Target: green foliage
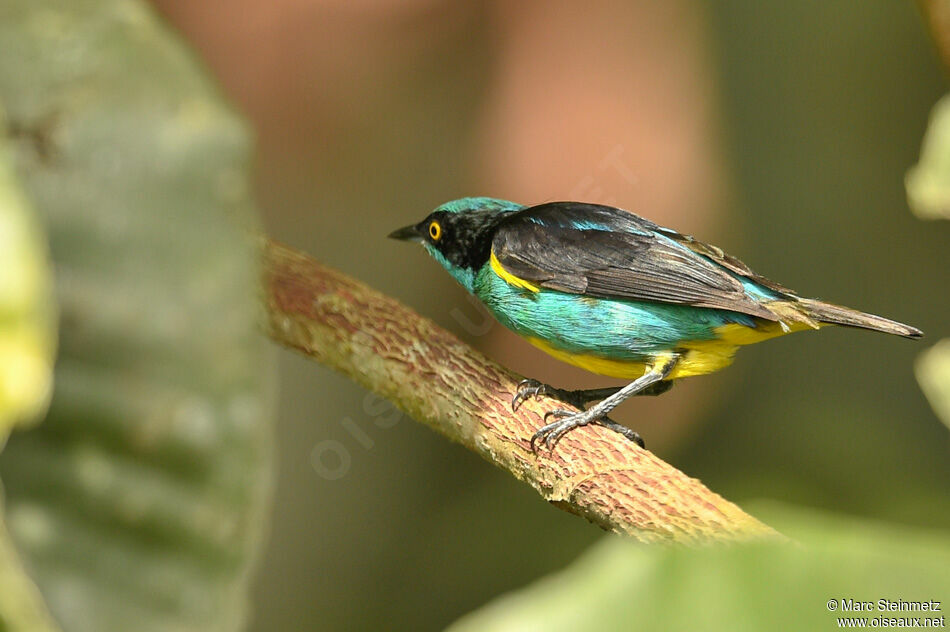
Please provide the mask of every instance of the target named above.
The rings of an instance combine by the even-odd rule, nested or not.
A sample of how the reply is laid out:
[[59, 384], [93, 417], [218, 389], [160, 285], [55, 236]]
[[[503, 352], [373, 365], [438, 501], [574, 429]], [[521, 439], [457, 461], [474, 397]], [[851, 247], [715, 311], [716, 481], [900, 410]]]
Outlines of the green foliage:
[[58, 630], [46, 608], [43, 599], [38, 590], [24, 570], [8, 534], [2, 523], [2, 512], [0, 512], [0, 630], [12, 632], [44, 632]]
[[909, 204], [914, 212], [919, 216], [926, 219], [950, 219], [950, 97], [944, 97], [933, 109], [928, 129], [924, 139], [919, 163], [908, 171], [905, 180]]
[[52, 370], [55, 342], [51, 271], [47, 259], [44, 236], [34, 215], [16, 181], [6, 140], [0, 137], [0, 447], [2, 447], [11, 428], [18, 422], [35, 420], [45, 411], [51, 390]]
[[[33, 213], [15, 179], [7, 139], [0, 136], [0, 449], [5, 442], [10, 429], [19, 422], [34, 421], [45, 411], [51, 393], [55, 334], [52, 294], [52, 275], [46, 255], [44, 236]], [[3, 526], [0, 506], [0, 630], [24, 630], [37, 631], [54, 630], [55, 626], [36, 587], [24, 571], [8, 533]]]
[[[47, 225], [60, 314], [60, 349], [49, 416], [36, 429], [13, 435], [0, 458], [0, 475], [6, 491], [6, 525], [21, 557], [58, 622], [67, 630], [235, 630], [244, 622], [248, 573], [259, 540], [270, 483], [270, 362], [264, 340], [257, 334], [256, 253], [247, 235], [254, 224], [246, 172], [250, 144], [244, 123], [229, 110], [192, 59], [142, 2], [127, 0], [9, 0], [0, 9], [0, 89], [23, 188]], [[0, 622], [8, 602], [0, 598]]]
[[950, 428], [950, 339], [945, 339], [919, 356], [916, 366], [917, 377], [921, 387], [938, 416], [946, 424]]
[[[933, 109], [929, 126], [924, 140], [919, 163], [907, 173], [906, 183], [908, 198], [912, 210], [921, 217], [931, 219], [950, 219], [950, 97], [944, 97]], [[917, 378], [935, 411], [944, 423], [950, 428], [950, 340], [945, 339], [919, 357], [916, 366]]]
[[[842, 612], [840, 599], [876, 602], [880, 599], [942, 600], [941, 609], [935, 616], [945, 615], [950, 595], [950, 542], [943, 536], [906, 527], [882, 525], [770, 506], [762, 512], [763, 519], [798, 540], [788, 544], [764, 543], [696, 549], [677, 547], [646, 547], [615, 537], [606, 538], [567, 569], [497, 601], [464, 618], [450, 628], [451, 632], [491, 632], [612, 630], [705, 631], [819, 630], [836, 628], [837, 616], [928, 616], [923, 612]], [[826, 604], [836, 599], [834, 613]]]

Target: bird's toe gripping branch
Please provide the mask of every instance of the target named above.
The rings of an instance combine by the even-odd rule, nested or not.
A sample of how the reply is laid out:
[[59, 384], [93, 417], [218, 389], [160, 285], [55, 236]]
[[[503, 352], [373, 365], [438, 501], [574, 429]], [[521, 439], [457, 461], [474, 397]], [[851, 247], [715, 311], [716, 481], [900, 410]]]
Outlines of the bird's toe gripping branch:
[[588, 414], [592, 411], [577, 413], [562, 409], [558, 409], [545, 414], [545, 421], [552, 416], [558, 420], [547, 424], [534, 433], [530, 441], [531, 452], [537, 452], [537, 444], [540, 440], [549, 450], [554, 448], [559, 440], [572, 429], [593, 423], [614, 431], [622, 435], [642, 448], [645, 448], [645, 444], [641, 436], [635, 431], [611, 420], [607, 416], [593, 417]]
[[[524, 379], [519, 383], [515, 394], [512, 399], [512, 409], [515, 413], [523, 403], [532, 398], [548, 397], [574, 406], [578, 408], [584, 408], [588, 403], [605, 399], [617, 393], [622, 387], [610, 387], [593, 389], [573, 390], [560, 389], [533, 379]], [[637, 394], [645, 394], [654, 395], [668, 390], [672, 383], [668, 382], [662, 382], [647, 388]], [[654, 389], [653, 387], [663, 387]]]
[[[532, 398], [550, 397], [582, 409], [588, 402], [601, 400], [618, 392], [620, 387], [585, 390], [565, 390], [556, 388], [533, 379], [524, 379], [519, 383], [511, 403], [512, 411], [516, 412], [523, 403]], [[623, 435], [641, 447], [646, 446], [638, 433], [605, 417], [586, 421], [574, 418], [578, 415], [569, 410], [559, 409], [545, 414], [545, 421], [551, 416], [559, 417], [557, 421], [546, 424], [533, 435], [530, 442], [531, 450], [536, 453], [537, 448], [536, 444], [540, 439], [548, 449], [552, 449], [560, 438], [573, 428], [590, 423], [598, 423]]]
[[543, 396], [547, 394], [549, 386], [533, 379], [525, 379], [518, 383], [516, 392], [512, 399], [511, 403], [512, 411], [516, 412], [521, 405], [529, 399]]
[[[572, 429], [594, 423], [618, 432], [643, 448], [645, 443], [638, 433], [609, 419], [607, 414], [628, 398], [646, 392], [653, 394], [662, 393], [669, 389], [668, 382], [663, 381], [671, 372], [677, 361], [676, 356], [670, 355], [659, 359], [647, 373], [628, 385], [619, 389], [599, 389], [599, 391], [614, 391], [594, 406], [581, 412], [558, 409], [545, 414], [544, 421], [553, 416], [556, 420], [543, 426], [535, 432], [530, 441], [531, 451], [536, 452], [537, 442], [541, 440], [548, 449], [552, 449], [563, 436]], [[594, 391], [562, 391], [548, 387], [534, 380], [524, 380], [519, 384], [518, 391], [512, 401], [513, 409], [528, 397], [550, 394], [554, 391], [559, 395], [567, 395], [567, 398], [558, 398], [579, 407], [575, 401], [578, 394], [590, 394]]]

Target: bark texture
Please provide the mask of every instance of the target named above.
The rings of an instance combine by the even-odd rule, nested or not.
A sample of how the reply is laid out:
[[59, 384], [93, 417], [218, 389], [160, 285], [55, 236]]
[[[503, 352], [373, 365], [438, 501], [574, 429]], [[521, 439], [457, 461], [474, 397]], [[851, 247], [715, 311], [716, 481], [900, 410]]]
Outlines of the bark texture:
[[672, 541], [694, 543], [781, 537], [777, 532], [649, 452], [613, 432], [595, 425], [570, 431], [551, 452], [541, 448], [536, 455], [529, 450], [530, 436], [542, 425], [544, 412], [563, 405], [547, 400], [526, 402], [515, 414], [509, 404], [520, 377], [493, 362], [440, 327], [388, 296], [285, 246], [267, 240], [262, 243], [264, 262], [263, 288], [268, 332], [272, 339], [346, 375], [395, 404], [408, 415], [474, 451], [536, 489], [547, 501], [611, 531], [630, 535], [646, 542]]

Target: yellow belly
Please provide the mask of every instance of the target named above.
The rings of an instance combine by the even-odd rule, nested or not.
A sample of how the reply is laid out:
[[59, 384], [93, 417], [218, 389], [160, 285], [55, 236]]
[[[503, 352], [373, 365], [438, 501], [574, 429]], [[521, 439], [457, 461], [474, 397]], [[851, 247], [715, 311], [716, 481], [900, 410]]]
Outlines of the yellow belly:
[[717, 339], [687, 342], [680, 345], [682, 351], [679, 359], [668, 379], [674, 379], [711, 373], [731, 365], [736, 351], [741, 346], [755, 343], [808, 327], [799, 323], [783, 328], [779, 322], [767, 322], [753, 328], [738, 324], [729, 324], [718, 327], [715, 331]]
[[558, 349], [538, 338], [531, 337], [526, 339], [533, 345], [559, 360], [578, 367], [596, 374], [633, 380], [641, 376], [646, 372], [647, 364], [627, 361], [614, 360], [600, 356], [573, 353]]
[[[718, 338], [712, 340], [684, 342], [674, 351], [679, 354], [676, 364], [666, 379], [676, 379], [715, 372], [730, 365], [739, 346], [751, 344], [799, 330], [810, 329], [807, 325], [796, 322], [784, 329], [780, 323], [768, 322], [752, 328], [737, 324], [730, 324], [719, 327], [715, 330]], [[647, 362], [617, 360], [595, 355], [574, 353], [555, 348], [545, 341], [538, 338], [527, 338], [529, 342], [557, 359], [597, 374], [631, 380], [640, 377], [658, 361], [669, 357], [669, 352], [658, 354], [656, 358]]]

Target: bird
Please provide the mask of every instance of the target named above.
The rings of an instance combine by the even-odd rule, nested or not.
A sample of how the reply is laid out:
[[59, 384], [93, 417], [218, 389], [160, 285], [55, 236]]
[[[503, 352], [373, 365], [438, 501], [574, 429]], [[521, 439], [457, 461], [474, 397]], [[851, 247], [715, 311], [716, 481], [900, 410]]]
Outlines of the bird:
[[529, 206], [491, 197], [467, 197], [443, 203], [418, 223], [393, 231], [389, 238], [419, 243], [458, 283], [480, 300], [500, 323], [555, 358], [596, 374], [629, 380], [626, 386], [581, 390], [561, 389], [529, 378], [520, 382], [510, 404], [513, 411], [530, 398], [548, 397], [575, 406], [576, 411], [559, 408], [546, 413], [543, 424], [529, 440], [532, 453], [542, 443], [551, 451], [566, 432], [595, 423], [617, 432], [644, 448], [644, 441], [636, 431], [610, 420], [607, 414], [633, 395], [662, 395], [679, 379], [711, 373], [731, 365], [737, 348], [790, 333], [834, 325], [877, 331], [913, 339], [923, 336], [919, 329], [899, 322], [816, 299], [803, 298], [790, 289], [760, 275], [721, 249], [622, 209], [606, 205], [560, 200]]

